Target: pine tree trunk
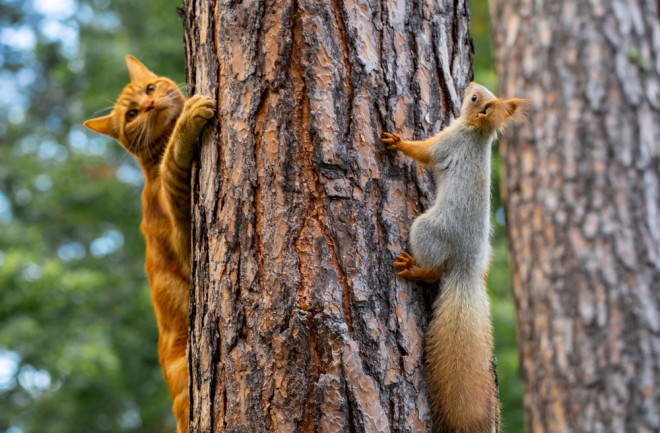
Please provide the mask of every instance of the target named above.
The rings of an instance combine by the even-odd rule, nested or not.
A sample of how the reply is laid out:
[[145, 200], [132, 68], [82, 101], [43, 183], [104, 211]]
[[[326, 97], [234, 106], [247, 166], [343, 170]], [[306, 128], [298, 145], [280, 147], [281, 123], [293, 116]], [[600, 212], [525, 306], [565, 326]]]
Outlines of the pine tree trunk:
[[218, 100], [217, 118], [204, 141], [193, 182], [193, 257], [190, 318], [191, 432], [321, 431], [326, 432], [407, 432], [432, 431], [423, 370], [423, 338], [433, 295], [395, 277], [391, 265], [396, 254], [406, 249], [407, 232], [413, 218], [428, 206], [434, 192], [430, 175], [423, 167], [385, 150], [379, 140], [384, 129], [419, 138], [433, 134], [458, 113], [461, 95], [471, 78], [468, 3], [437, 0], [419, 4], [410, 0], [387, 3], [372, 0], [319, 2], [303, 0], [212, 2], [207, 0], [186, 0], [181, 11], [185, 29], [189, 94], [208, 94]]
[[526, 389], [525, 407], [529, 432], [660, 432], [660, 26], [657, 0], [607, 0], [573, 1], [490, 0], [501, 96], [529, 96], [535, 103], [528, 126], [505, 135], [500, 146], [505, 166], [503, 183], [514, 290], [517, 304], [522, 373]]

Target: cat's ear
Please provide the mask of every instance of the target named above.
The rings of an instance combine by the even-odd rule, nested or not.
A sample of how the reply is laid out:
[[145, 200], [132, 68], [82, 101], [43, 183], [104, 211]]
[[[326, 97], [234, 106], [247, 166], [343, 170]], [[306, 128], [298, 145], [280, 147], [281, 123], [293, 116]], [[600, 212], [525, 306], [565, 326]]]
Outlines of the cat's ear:
[[109, 136], [116, 139], [118, 138], [118, 132], [115, 126], [112, 114], [88, 120], [82, 124], [92, 130]]
[[158, 76], [152, 72], [138, 60], [134, 57], [130, 55], [126, 55], [126, 62], [129, 73], [131, 80], [131, 82], [135, 82], [150, 78], [154, 78]]

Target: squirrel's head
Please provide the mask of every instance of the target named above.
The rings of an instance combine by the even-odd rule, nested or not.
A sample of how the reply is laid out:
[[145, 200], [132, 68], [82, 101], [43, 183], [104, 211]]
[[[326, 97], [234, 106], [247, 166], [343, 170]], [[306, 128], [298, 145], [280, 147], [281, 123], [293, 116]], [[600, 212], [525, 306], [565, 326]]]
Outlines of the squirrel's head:
[[461, 116], [469, 125], [486, 133], [490, 133], [496, 130], [502, 131], [506, 125], [512, 122], [518, 122], [525, 120], [525, 112], [530, 104], [530, 100], [526, 99], [516, 98], [505, 100], [496, 97], [493, 93], [483, 86], [473, 81], [468, 87], [465, 94], [461, 109]]

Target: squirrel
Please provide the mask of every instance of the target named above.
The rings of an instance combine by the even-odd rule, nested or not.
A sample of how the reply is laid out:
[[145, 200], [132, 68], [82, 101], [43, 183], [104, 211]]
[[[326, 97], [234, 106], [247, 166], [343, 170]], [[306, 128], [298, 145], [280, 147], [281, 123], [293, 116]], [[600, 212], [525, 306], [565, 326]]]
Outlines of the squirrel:
[[412, 254], [402, 252], [393, 264], [399, 276], [410, 280], [431, 283], [443, 279], [442, 291], [433, 304], [433, 315], [426, 337], [426, 353], [427, 377], [434, 423], [438, 430], [456, 433], [477, 433], [496, 432], [499, 424], [499, 406], [495, 381], [491, 366], [493, 342], [488, 299], [485, 284], [486, 273], [490, 258], [490, 170], [491, 146], [500, 131], [509, 123], [522, 120], [530, 100], [517, 98], [505, 100], [500, 99], [482, 85], [472, 82], [466, 90], [459, 117], [437, 135], [422, 141], [402, 141], [399, 135], [385, 132], [382, 140], [389, 150], [398, 150], [421, 163], [434, 168], [438, 184], [435, 202], [430, 209], [415, 219], [411, 228], [409, 241]]

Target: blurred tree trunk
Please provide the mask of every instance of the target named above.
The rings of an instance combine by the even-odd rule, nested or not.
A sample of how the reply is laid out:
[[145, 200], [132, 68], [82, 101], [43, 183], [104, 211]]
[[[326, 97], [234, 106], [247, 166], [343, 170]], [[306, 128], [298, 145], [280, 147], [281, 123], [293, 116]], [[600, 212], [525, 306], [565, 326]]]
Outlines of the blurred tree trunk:
[[191, 432], [234, 431], [418, 432], [431, 430], [426, 388], [423, 376], [423, 337], [429, 313], [429, 297], [417, 287], [395, 278], [391, 266], [394, 255], [405, 249], [408, 229], [414, 217], [428, 205], [434, 190], [428, 172], [414, 163], [383, 150], [379, 140], [383, 130], [398, 130], [405, 136], [424, 137], [436, 132], [459, 111], [460, 96], [472, 76], [467, 1], [379, 2], [374, 0], [321, 2], [302, 0], [212, 2], [208, 0], [187, 0], [181, 11], [185, 29], [189, 94], [209, 94], [218, 100], [218, 119], [204, 143], [194, 180], [193, 251], [190, 322]]
[[505, 166], [503, 183], [514, 289], [517, 305], [522, 373], [526, 388], [525, 405], [529, 432], [660, 432], [660, 27], [657, 0], [620, 1], [616, 0], [568, 1], [490, 0], [501, 96], [524, 96], [534, 99], [529, 125], [506, 134], [500, 147]]

